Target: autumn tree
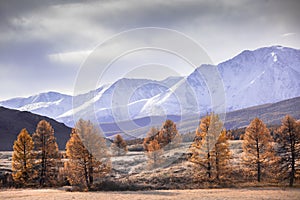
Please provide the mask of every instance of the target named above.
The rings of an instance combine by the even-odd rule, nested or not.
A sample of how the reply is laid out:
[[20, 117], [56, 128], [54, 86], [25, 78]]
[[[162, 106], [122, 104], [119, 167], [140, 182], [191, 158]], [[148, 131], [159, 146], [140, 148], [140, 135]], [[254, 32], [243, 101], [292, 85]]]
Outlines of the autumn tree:
[[254, 118], [251, 122], [247, 128], [244, 136], [243, 145], [243, 162], [245, 166], [245, 172], [249, 171], [251, 175], [256, 175], [258, 183], [261, 181], [262, 174], [268, 171], [272, 171], [272, 163], [275, 161], [273, 145], [273, 139], [270, 134], [268, 129], [264, 123], [258, 118]]
[[159, 130], [157, 128], [153, 127], [151, 127], [145, 138], [144, 137], [143, 146], [145, 151], [148, 151], [148, 147], [151, 141], [153, 141], [156, 137], [157, 139], [158, 133], [159, 135]]
[[115, 138], [111, 146], [111, 149], [114, 155], [120, 156], [121, 155], [125, 155], [127, 151], [127, 145], [125, 140], [124, 140], [120, 134], [117, 134], [115, 137]]
[[22, 129], [18, 136], [17, 140], [14, 143], [13, 149], [12, 166], [12, 174], [13, 178], [16, 183], [24, 186], [31, 182], [34, 173], [33, 166], [33, 153], [32, 151], [34, 147], [34, 144], [32, 138], [29, 134], [26, 129]]
[[54, 135], [54, 130], [48, 121], [42, 120], [38, 123], [35, 133], [33, 135], [33, 139], [36, 152], [36, 163], [35, 163], [38, 174], [39, 181], [39, 185], [42, 186], [49, 186], [57, 184], [58, 168], [57, 164], [59, 163], [60, 159], [59, 157], [58, 146], [56, 142], [56, 139]]
[[181, 137], [177, 130], [176, 125], [173, 121], [168, 119], [169, 120], [166, 120], [162, 126], [162, 127], [158, 134], [157, 139], [157, 140], [162, 148], [165, 147], [169, 148], [173, 148], [179, 145], [181, 141]]
[[93, 184], [95, 179], [100, 178], [110, 171], [111, 167], [105, 139], [101, 135], [99, 131], [90, 121], [86, 121], [81, 119], [77, 123], [75, 129], [72, 129], [71, 137], [66, 146], [66, 153], [68, 160], [65, 164], [65, 168], [67, 172], [67, 177], [71, 185], [77, 185], [85, 188], [90, 189]]
[[226, 131], [224, 128], [219, 136], [216, 143], [213, 151], [215, 160], [215, 167], [216, 175], [216, 179], [218, 182], [226, 179], [231, 173], [231, 167], [229, 161], [231, 158], [231, 152], [229, 148], [228, 138], [226, 132]]
[[300, 161], [300, 125], [294, 118], [289, 115], [288, 115], [283, 118], [281, 127], [278, 129], [277, 134], [277, 139], [276, 141], [278, 145], [277, 150], [277, 154], [279, 155], [280, 159], [279, 163], [280, 165], [280, 174], [283, 180], [289, 179], [289, 186], [292, 187], [294, 183], [297, 171], [298, 172], [300, 172], [298, 167], [298, 169], [297, 170], [296, 166]]
[[195, 163], [196, 171], [197, 171], [196, 178], [202, 180], [206, 180], [210, 182], [214, 180], [219, 181], [224, 177], [223, 175], [229, 171], [229, 164], [230, 154], [229, 145], [227, 141], [226, 135], [226, 131], [221, 132], [223, 124], [219, 119], [218, 115], [213, 113], [210, 115], [208, 115], [202, 118], [199, 127], [197, 128], [195, 138], [191, 148], [192, 152], [192, 155], [190, 159], [191, 162]]
[[162, 158], [163, 150], [156, 139], [152, 140], [151, 140], [148, 146], [148, 152], [147, 150], [148, 160], [149, 158], [148, 162], [149, 166], [153, 168], [159, 167], [162, 162]]
[[148, 165], [150, 168], [154, 168], [159, 166], [162, 162], [162, 158], [163, 150], [161, 146], [158, 141], [159, 129], [155, 128], [156, 127], [151, 127], [149, 131], [144, 139], [143, 143], [144, 149], [148, 158]]

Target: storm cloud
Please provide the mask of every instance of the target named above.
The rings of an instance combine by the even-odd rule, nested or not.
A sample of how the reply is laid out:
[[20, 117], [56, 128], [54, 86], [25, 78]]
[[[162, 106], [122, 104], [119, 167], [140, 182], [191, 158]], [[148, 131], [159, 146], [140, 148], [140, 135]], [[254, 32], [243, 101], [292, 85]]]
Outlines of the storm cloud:
[[300, 48], [299, 33], [300, 5], [299, 1], [260, 0], [206, 1], [141, 1], [137, 0], [121, 1], [47, 1], [29, 0], [25, 1], [11, 0], [0, 0], [0, 11], [0, 100], [12, 97], [30, 95], [43, 91], [54, 90], [71, 94], [74, 82], [81, 64], [89, 53], [99, 44], [116, 34], [129, 29], [145, 27], [159, 27], [173, 29], [181, 32], [192, 38], [202, 46], [215, 64], [222, 62], [234, 56], [245, 49], [254, 49], [264, 46], [279, 45]]

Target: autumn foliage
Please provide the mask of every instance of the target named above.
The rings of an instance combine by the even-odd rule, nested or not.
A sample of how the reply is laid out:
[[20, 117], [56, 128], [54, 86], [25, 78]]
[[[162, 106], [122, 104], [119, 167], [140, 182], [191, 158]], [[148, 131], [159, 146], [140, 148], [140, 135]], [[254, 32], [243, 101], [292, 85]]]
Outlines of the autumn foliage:
[[293, 186], [295, 181], [296, 176], [300, 174], [300, 170], [299, 166], [300, 160], [300, 124], [299, 120], [298, 122], [292, 117], [288, 115], [282, 120], [282, 124], [280, 128], [278, 129], [277, 134], [277, 139], [276, 141], [278, 145], [277, 152], [277, 153], [280, 158], [279, 163], [280, 170], [279, 178], [282, 180], [288, 180], [289, 182], [289, 186]]
[[[300, 122], [288, 115], [283, 118], [281, 126], [272, 129], [271, 133], [262, 120], [258, 118], [253, 119], [247, 128], [241, 129], [243, 133], [243, 142], [228, 142], [229, 139], [233, 139], [231, 131], [226, 131], [218, 115], [212, 113], [201, 119], [200, 123], [195, 132], [194, 139], [190, 147], [189, 152], [185, 152], [178, 162], [188, 158], [188, 165], [194, 170], [191, 174], [186, 168], [183, 173], [190, 174], [190, 178], [194, 177], [195, 183], [210, 187], [219, 186], [229, 183], [246, 183], [250, 180], [252, 184], [257, 182], [280, 183], [287, 184], [292, 187], [299, 183], [300, 173]], [[111, 156], [117, 156], [123, 155], [128, 151], [126, 142], [119, 133], [115, 138], [111, 147], [113, 155], [111, 155], [107, 146], [107, 141], [98, 128], [91, 121], [79, 120], [73, 129], [69, 140], [66, 145], [66, 153], [58, 151], [58, 147], [52, 126], [47, 121], [43, 120], [38, 123], [32, 138], [26, 129], [22, 129], [14, 143], [12, 161], [12, 182], [18, 187], [32, 187], [36, 186], [43, 187], [60, 186], [67, 183], [85, 190], [95, 189], [107, 179], [115, 176], [107, 176], [112, 170]], [[167, 164], [174, 152], [175, 148], [180, 146], [182, 140], [175, 123], [167, 119], [160, 128], [151, 128], [142, 142], [150, 170]], [[231, 154], [230, 145], [232, 145], [235, 153], [237, 149], [243, 154]], [[132, 143], [141, 147], [141, 143]]]
[[54, 130], [48, 121], [43, 120], [38, 123], [35, 133], [32, 135], [34, 143], [35, 149], [35, 156], [36, 160], [35, 163], [39, 184], [41, 186], [51, 186], [56, 185], [57, 181], [58, 173], [58, 165], [60, 162], [58, 147], [54, 134]]
[[144, 140], [143, 145], [149, 160], [149, 166], [153, 167], [157, 167], [164, 162], [162, 160], [162, 155], [164, 151], [165, 150], [169, 150], [178, 146], [181, 142], [181, 137], [177, 129], [176, 125], [173, 121], [168, 119], [163, 124], [160, 130], [156, 129], [157, 128], [152, 127], [147, 134], [147, 136]]
[[128, 150], [127, 151], [127, 146], [126, 142], [119, 133], [115, 136], [115, 138], [111, 146], [111, 151], [112, 149], [113, 154], [119, 156], [124, 155], [126, 154]]
[[34, 156], [32, 151], [34, 147], [34, 144], [32, 139], [26, 129], [22, 129], [17, 139], [14, 143], [13, 149], [14, 149], [12, 160], [12, 164], [13, 178], [15, 182], [19, 185], [25, 186], [29, 184], [31, 182], [34, 175], [34, 171], [33, 166]]
[[268, 176], [268, 172], [269, 173], [275, 170], [271, 168], [275, 166], [274, 163], [276, 161], [273, 144], [274, 144], [273, 140], [268, 129], [261, 119], [256, 118], [251, 121], [249, 126], [247, 127], [243, 142], [243, 152], [244, 150], [243, 160], [245, 167], [245, 172], [257, 177], [257, 181], [260, 182], [263, 175]]
[[197, 128], [195, 138], [191, 148], [192, 154], [190, 161], [195, 164], [195, 178], [200, 181], [217, 182], [224, 181], [226, 176], [230, 174], [230, 165], [229, 161], [231, 154], [228, 143], [225, 130], [222, 131], [223, 124], [219, 119], [218, 115], [213, 113], [210, 115], [208, 115], [202, 118], [199, 127]]
[[83, 188], [90, 189], [93, 184], [95, 180], [101, 178], [102, 176], [110, 171], [110, 160], [108, 155], [107, 150], [106, 144], [104, 138], [99, 135], [100, 134], [97, 128], [89, 121], [79, 120], [76, 125], [76, 128], [72, 130], [71, 136], [70, 140], [66, 143], [66, 153], [68, 160], [65, 164], [65, 170], [67, 174], [67, 178], [71, 185], [79, 186]]

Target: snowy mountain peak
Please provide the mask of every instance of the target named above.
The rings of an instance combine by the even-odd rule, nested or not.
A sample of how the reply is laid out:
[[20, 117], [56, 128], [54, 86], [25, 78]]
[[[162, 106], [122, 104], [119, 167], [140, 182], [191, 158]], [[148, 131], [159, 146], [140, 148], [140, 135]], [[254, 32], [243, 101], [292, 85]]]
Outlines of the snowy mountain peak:
[[[27, 110], [39, 114], [48, 116], [54, 118], [71, 126], [74, 124], [73, 119], [73, 114], [77, 112], [87, 114], [94, 114], [100, 122], [112, 122], [116, 120], [129, 120], [157, 115], [188, 115], [198, 113], [206, 113], [211, 108], [211, 92], [215, 92], [218, 88], [209, 91], [206, 81], [201, 74], [201, 68], [209, 72], [209, 68], [217, 68], [223, 81], [226, 99], [226, 107], [228, 111], [240, 109], [261, 104], [272, 103], [291, 98], [300, 96], [300, 50], [281, 46], [272, 46], [270, 47], [265, 47], [254, 50], [246, 50], [232, 58], [215, 66], [211, 65], [203, 65], [194, 70], [191, 74], [186, 77], [170, 77], [161, 81], [142, 79], [133, 79], [123, 78], [111, 84], [104, 85], [93, 91], [73, 97], [55, 92], [42, 93], [37, 95], [26, 98], [17, 98], [0, 102], [1, 106], [23, 110]], [[76, 100], [73, 107], [72, 100], [73, 98]]]
[[62, 94], [57, 92], [49, 91], [51, 92], [47, 92], [41, 93], [35, 96], [33, 96], [33, 98], [32, 102], [44, 102], [55, 101], [59, 100], [68, 96], [69, 95]]

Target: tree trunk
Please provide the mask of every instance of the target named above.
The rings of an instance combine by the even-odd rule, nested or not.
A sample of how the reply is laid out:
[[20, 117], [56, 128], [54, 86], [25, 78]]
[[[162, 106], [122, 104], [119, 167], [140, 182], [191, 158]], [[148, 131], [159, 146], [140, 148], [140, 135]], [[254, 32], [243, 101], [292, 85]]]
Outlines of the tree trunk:
[[86, 185], [89, 189], [89, 183], [88, 176], [87, 163], [88, 162], [84, 161], [84, 172]]
[[210, 153], [208, 153], [207, 156], [208, 160], [207, 165], [208, 163], [207, 170], [208, 178], [211, 179], [211, 168], [210, 157]]
[[291, 141], [291, 153], [292, 157], [291, 164], [291, 168], [290, 179], [289, 186], [292, 187], [294, 182], [295, 172], [295, 151], [293, 143], [292, 145], [293, 141]]
[[27, 172], [27, 164], [26, 159], [27, 161], [26, 152], [26, 141], [23, 145], [23, 152], [24, 156], [23, 159], [23, 163], [25, 174], [24, 178], [25, 180], [25, 185], [26, 183], [29, 178]]
[[[217, 179], [217, 181], [219, 181], [219, 171], [221, 170], [219, 169], [219, 157], [218, 157], [218, 153], [216, 152], [216, 179]], [[217, 151], [217, 150], [216, 150]]]
[[91, 153], [89, 156], [89, 190], [90, 188], [90, 187], [93, 183], [93, 159]]
[[258, 138], [256, 141], [257, 158], [257, 181], [260, 182], [261, 180], [261, 170], [260, 155], [259, 149]]

